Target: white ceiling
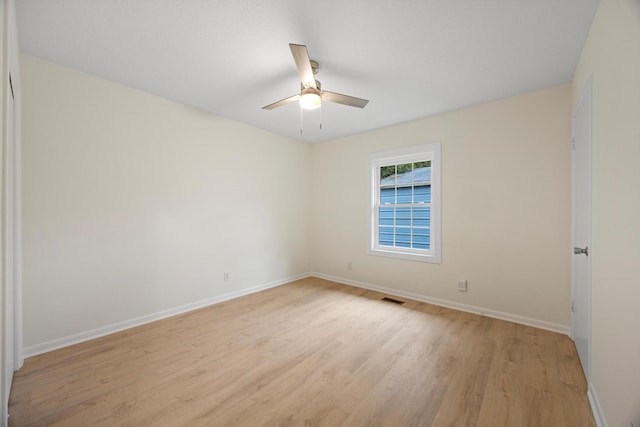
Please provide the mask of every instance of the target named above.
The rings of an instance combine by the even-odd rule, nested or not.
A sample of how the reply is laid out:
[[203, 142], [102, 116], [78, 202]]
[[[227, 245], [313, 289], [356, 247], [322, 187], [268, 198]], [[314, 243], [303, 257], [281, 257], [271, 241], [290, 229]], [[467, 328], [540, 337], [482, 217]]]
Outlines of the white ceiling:
[[[325, 141], [455, 109], [570, 82], [599, 0], [276, 0], [16, 0], [20, 45], [23, 52], [289, 137], [310, 142]], [[324, 102], [320, 128], [320, 112], [303, 112], [303, 131], [300, 135], [300, 108], [296, 102], [268, 112], [260, 107], [299, 92], [299, 79], [288, 43], [306, 44], [311, 58], [321, 63], [317, 77], [324, 89], [371, 100], [364, 110]]]

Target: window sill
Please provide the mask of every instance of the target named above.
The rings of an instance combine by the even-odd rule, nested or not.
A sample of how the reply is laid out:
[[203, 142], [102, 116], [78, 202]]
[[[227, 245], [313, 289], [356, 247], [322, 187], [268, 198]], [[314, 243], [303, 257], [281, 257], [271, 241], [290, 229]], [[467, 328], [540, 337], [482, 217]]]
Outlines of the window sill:
[[368, 249], [369, 255], [379, 256], [406, 260], [423, 262], [441, 264], [441, 259], [439, 254], [421, 254], [410, 252], [403, 252], [399, 250]]

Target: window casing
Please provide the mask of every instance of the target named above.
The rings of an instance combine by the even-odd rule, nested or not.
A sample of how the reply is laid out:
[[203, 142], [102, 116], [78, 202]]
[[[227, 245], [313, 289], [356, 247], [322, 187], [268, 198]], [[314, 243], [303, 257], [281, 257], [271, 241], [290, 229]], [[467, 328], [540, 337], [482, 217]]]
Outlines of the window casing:
[[375, 255], [437, 263], [441, 263], [440, 218], [440, 143], [432, 143], [371, 154], [370, 159], [371, 188], [370, 195], [370, 232], [369, 253]]

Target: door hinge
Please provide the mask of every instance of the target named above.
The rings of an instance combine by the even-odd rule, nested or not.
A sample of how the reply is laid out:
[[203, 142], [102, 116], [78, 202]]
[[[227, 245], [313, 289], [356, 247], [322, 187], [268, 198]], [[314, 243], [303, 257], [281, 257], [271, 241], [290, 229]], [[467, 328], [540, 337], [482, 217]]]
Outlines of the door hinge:
[[571, 312], [575, 312], [575, 302], [573, 299], [571, 302]]
[[572, 136], [571, 143], [572, 149], [574, 150], [576, 149], [575, 142], [575, 138], [576, 137]]

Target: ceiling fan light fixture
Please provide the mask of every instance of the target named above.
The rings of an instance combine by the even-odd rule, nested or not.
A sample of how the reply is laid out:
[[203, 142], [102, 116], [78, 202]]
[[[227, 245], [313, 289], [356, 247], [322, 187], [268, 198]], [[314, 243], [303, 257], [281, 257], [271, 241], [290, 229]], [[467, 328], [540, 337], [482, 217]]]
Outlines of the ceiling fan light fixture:
[[314, 78], [319, 66], [317, 61], [310, 60], [306, 46], [290, 43], [289, 46], [299, 74], [301, 84], [300, 89], [300, 93], [262, 107], [264, 110], [271, 110], [298, 100], [302, 109], [312, 110], [320, 107], [323, 101], [341, 104], [358, 108], [364, 108], [369, 101], [368, 100], [333, 92], [322, 90], [320, 82]]
[[306, 88], [302, 90], [300, 97], [300, 104], [303, 109], [311, 110], [316, 109], [320, 106], [322, 101], [319, 93], [320, 92], [313, 88]]

